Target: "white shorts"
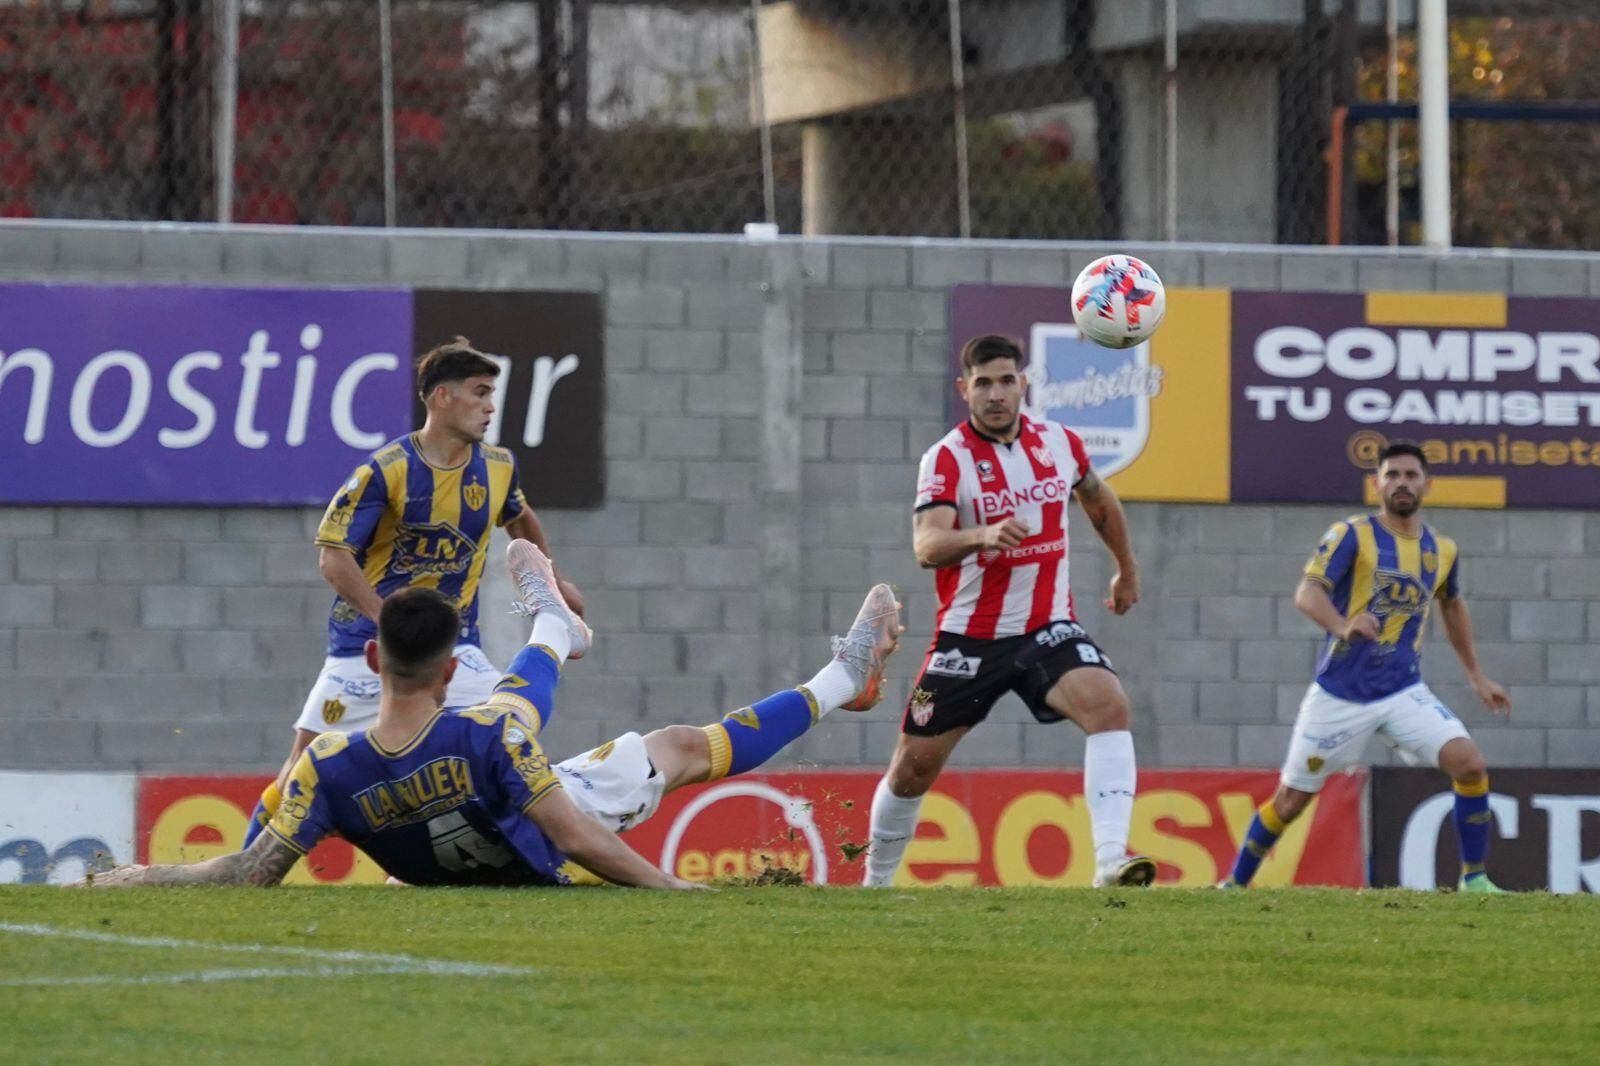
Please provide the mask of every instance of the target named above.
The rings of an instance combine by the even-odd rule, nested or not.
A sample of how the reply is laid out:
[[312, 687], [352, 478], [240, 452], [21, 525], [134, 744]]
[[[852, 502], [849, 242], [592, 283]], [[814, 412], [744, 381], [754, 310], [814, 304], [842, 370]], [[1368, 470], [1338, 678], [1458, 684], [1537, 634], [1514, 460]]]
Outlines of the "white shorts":
[[[377, 720], [380, 679], [368, 666], [364, 656], [327, 657], [295, 724], [297, 729], [315, 733], [334, 731], [349, 733], [370, 727]], [[502, 675], [477, 645], [461, 644], [453, 649], [458, 665], [447, 689], [446, 708], [457, 709], [474, 706], [487, 700]]]
[[620, 833], [648, 819], [659, 808], [666, 782], [665, 775], [655, 771], [648, 757], [643, 736], [631, 731], [590, 751], [555, 765], [554, 769], [570, 799], [580, 808], [613, 831]]
[[1429, 766], [1437, 766], [1440, 749], [1453, 739], [1470, 737], [1464, 725], [1422, 682], [1382, 699], [1367, 704], [1340, 699], [1315, 684], [1310, 686], [1300, 708], [1281, 778], [1284, 785], [1304, 792], [1317, 793], [1329, 776], [1359, 762], [1369, 737], [1378, 732], [1402, 752]]

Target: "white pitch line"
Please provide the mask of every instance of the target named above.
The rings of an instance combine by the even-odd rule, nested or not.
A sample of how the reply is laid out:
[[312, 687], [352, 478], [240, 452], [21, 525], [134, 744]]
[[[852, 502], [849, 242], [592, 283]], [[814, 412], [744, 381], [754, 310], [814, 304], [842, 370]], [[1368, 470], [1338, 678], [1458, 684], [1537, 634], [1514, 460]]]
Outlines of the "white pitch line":
[[377, 975], [415, 975], [423, 972], [412, 968], [397, 966], [350, 967], [222, 969], [133, 976], [127, 975], [43, 976], [0, 980], [0, 987], [33, 987], [131, 985], [169, 985], [269, 978], [328, 978]]
[[[325, 967], [294, 971], [295, 976], [342, 976], [366, 973], [403, 973], [442, 976], [524, 976], [534, 972], [525, 967], [420, 958], [408, 955], [256, 944], [219, 943], [160, 937], [141, 937], [85, 930], [63, 929], [40, 925], [0, 922], [0, 933], [164, 949], [185, 949], [252, 954], [282, 955], [347, 963], [368, 964], [364, 967]], [[255, 975], [250, 970], [218, 970], [126, 980], [130, 983], [157, 983], [174, 978], [221, 980], [229, 977], [201, 978], [197, 974]], [[36, 978], [0, 980], [0, 986], [48, 980], [53, 983], [115, 983], [116, 978], [95, 978]], [[283, 971], [261, 970], [260, 976], [279, 976]]]

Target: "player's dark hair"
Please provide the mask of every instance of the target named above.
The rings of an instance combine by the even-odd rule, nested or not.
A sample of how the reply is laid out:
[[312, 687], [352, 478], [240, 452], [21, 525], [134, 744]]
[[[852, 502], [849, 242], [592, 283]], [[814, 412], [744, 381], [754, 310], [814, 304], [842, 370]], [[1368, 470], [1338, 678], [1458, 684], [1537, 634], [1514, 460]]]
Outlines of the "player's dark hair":
[[498, 376], [499, 367], [493, 360], [473, 348], [465, 337], [457, 336], [454, 340], [437, 346], [423, 355], [417, 363], [417, 388], [424, 402], [438, 385], [481, 376]]
[[1410, 456], [1416, 459], [1426, 474], [1428, 470], [1428, 463], [1420, 446], [1413, 441], [1402, 439], [1395, 439], [1388, 442], [1378, 453], [1378, 466], [1380, 467], [1387, 461], [1396, 456]]
[[451, 601], [435, 589], [416, 587], [398, 592], [384, 599], [378, 618], [378, 639], [384, 673], [405, 680], [425, 681], [449, 655], [455, 644], [460, 625], [459, 613]]
[[1020, 370], [1023, 365], [1023, 351], [1018, 341], [1003, 335], [982, 335], [971, 339], [964, 344], [959, 355], [963, 373], [969, 373], [975, 368], [997, 359], [1006, 358], [1012, 359]]

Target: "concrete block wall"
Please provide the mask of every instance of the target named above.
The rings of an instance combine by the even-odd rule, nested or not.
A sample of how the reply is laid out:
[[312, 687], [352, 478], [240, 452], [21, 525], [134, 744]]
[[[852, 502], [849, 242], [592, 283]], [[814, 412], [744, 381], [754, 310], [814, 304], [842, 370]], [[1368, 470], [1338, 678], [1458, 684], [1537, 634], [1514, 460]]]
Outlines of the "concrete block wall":
[[[764, 695], [771, 663], [762, 619], [785, 618], [804, 672], [826, 660], [826, 635], [849, 624], [866, 584], [887, 579], [902, 588], [911, 626], [885, 704], [868, 716], [838, 714], [789, 750], [783, 765], [882, 765], [892, 748], [904, 695], [930, 634], [932, 581], [909, 556], [909, 505], [919, 453], [943, 433], [947, 287], [960, 282], [1067, 285], [1098, 245], [859, 240], [780, 242], [779, 251], [735, 239], [496, 233], [402, 233], [31, 223], [0, 226], [0, 280], [415, 285], [593, 290], [605, 294], [607, 505], [593, 512], [540, 511], [563, 569], [584, 588], [600, 638], [592, 655], [569, 668], [546, 747], [563, 757], [624, 731], [705, 720]], [[314, 510], [6, 507], [0, 500], [0, 767], [205, 771], [273, 768], [321, 659], [328, 593], [315, 572]], [[1276, 765], [1315, 657], [1315, 633], [1288, 602], [1302, 560], [1340, 508], [1129, 504], [1143, 575], [1143, 602], [1120, 620], [1098, 607], [1109, 573], [1104, 552], [1079, 518], [1071, 568], [1085, 622], [1114, 658], [1134, 699], [1137, 743], [1145, 766]], [[1600, 571], [1600, 516], [1571, 512], [1433, 512], [1435, 522], [1461, 540], [1483, 662], [1518, 700], [1510, 722], [1492, 721], [1475, 703], [1447, 646], [1434, 635], [1428, 673], [1498, 765], [1595, 765], [1600, 755]], [[1329, 291], [1388, 288], [1600, 294], [1600, 258], [1502, 253], [1452, 254], [1178, 246], [1143, 248], [1170, 284]], [[799, 333], [797, 558], [785, 564], [762, 529], [775, 510], [766, 404], [773, 255], [792, 255], [801, 292], [790, 323]], [[962, 765], [1077, 766], [1083, 739], [1071, 725], [1040, 727], [1011, 700], [957, 750]], [[524, 637], [508, 611], [510, 584], [493, 564], [482, 596], [487, 651], [504, 664]], [[793, 584], [792, 608], [763, 584], [775, 571]]]

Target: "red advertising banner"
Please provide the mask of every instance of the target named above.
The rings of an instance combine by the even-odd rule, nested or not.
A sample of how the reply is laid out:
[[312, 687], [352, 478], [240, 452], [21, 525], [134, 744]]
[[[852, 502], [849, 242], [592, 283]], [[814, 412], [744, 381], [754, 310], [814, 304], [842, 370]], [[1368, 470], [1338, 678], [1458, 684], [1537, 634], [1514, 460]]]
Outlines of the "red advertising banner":
[[[681, 790], [667, 797], [656, 815], [623, 836], [643, 856], [686, 879], [703, 881], [723, 877], [758, 877], [765, 871], [789, 871], [808, 882], [850, 886], [861, 881], [871, 798], [880, 770], [750, 775]], [[946, 772], [923, 803], [919, 826], [898, 878], [900, 885], [1087, 886], [1093, 875], [1093, 844], [1081, 772], [976, 770]], [[1213, 884], [1227, 873], [1255, 809], [1276, 787], [1277, 773], [1269, 770], [1141, 771], [1129, 846], [1158, 860], [1160, 884], [1195, 886]], [[139, 862], [194, 862], [237, 849], [265, 776], [143, 777], [139, 787], [136, 836]], [[1258, 885], [1364, 885], [1366, 862], [1360, 809], [1368, 774], [1363, 770], [1334, 776], [1306, 814], [1291, 827], [1255, 879]], [[287, 878], [290, 883], [352, 884], [381, 882], [383, 872], [343, 841], [325, 841]]]
[[[194, 863], [240, 849], [250, 814], [262, 790], [272, 778], [268, 775], [230, 775], [226, 776], [142, 776], [139, 782], [136, 806], [135, 839], [138, 863]], [[377, 865], [342, 839], [325, 840], [291, 870], [285, 884], [339, 884], [382, 883], [386, 876]]]
[[[683, 790], [668, 796], [656, 815], [624, 837], [640, 853], [687, 880], [756, 875], [771, 867], [784, 867], [815, 883], [857, 884], [862, 876], [861, 848], [867, 841], [871, 797], [879, 770], [752, 775]], [[897, 880], [901, 885], [1088, 886], [1093, 876], [1093, 844], [1081, 772], [979, 770], [945, 773], [923, 803], [919, 826]], [[1213, 885], [1227, 873], [1255, 809], [1277, 786], [1275, 770], [1149, 771], [1141, 771], [1129, 845], [1160, 862], [1159, 883], [1189, 886]], [[1291, 827], [1255, 880], [1262, 885], [1306, 884], [1360, 886], [1366, 882], [1360, 805], [1367, 775], [1361, 771], [1333, 777], [1310, 811]]]

